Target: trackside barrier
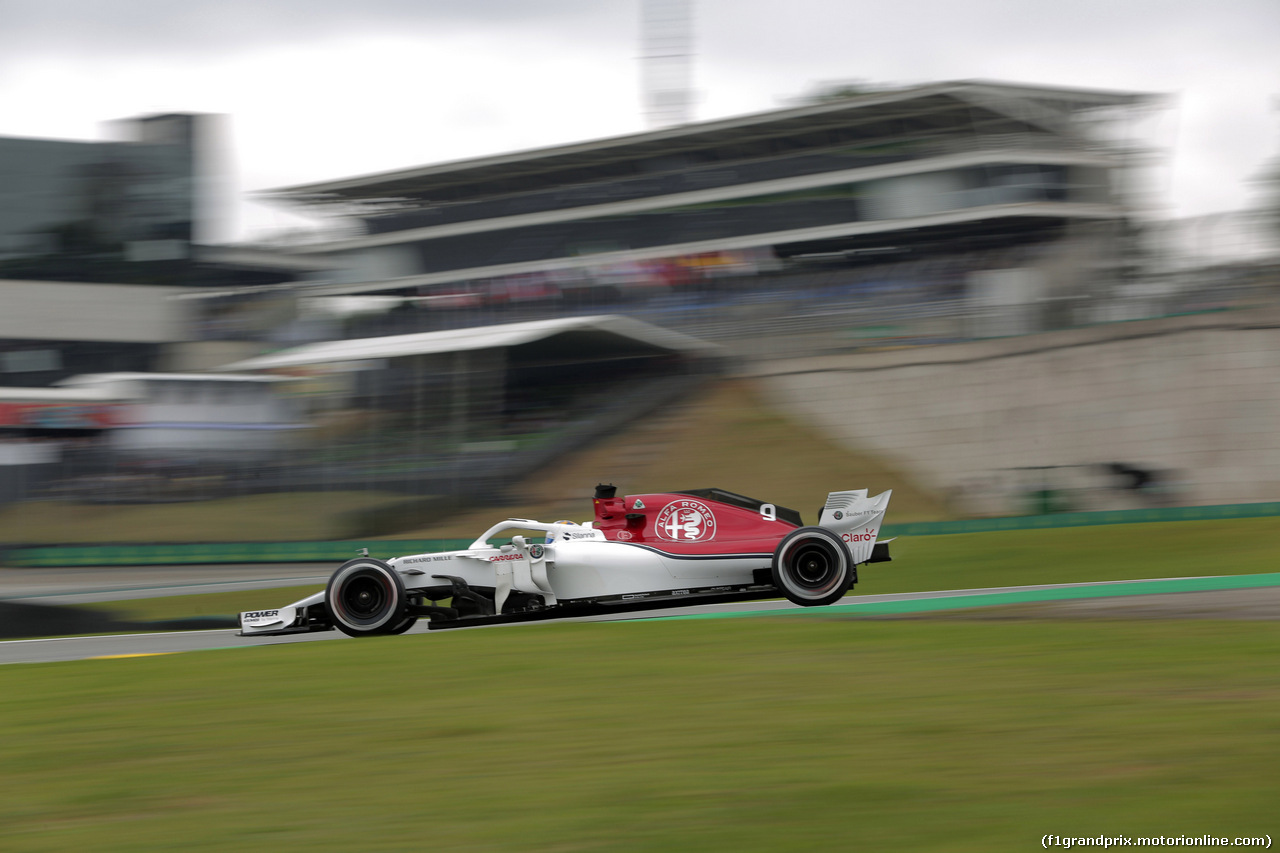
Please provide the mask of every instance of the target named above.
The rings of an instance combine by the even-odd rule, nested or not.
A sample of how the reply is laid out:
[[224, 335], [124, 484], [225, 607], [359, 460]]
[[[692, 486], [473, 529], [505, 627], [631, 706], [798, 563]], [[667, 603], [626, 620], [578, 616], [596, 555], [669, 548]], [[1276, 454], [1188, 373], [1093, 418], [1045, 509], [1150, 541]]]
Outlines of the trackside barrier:
[[[66, 567], [87, 566], [317, 562], [342, 562], [356, 555], [359, 549], [368, 547], [372, 557], [380, 557], [461, 549], [471, 544], [470, 539], [431, 539], [423, 540], [363, 540], [316, 542], [177, 544], [15, 547], [0, 555], [0, 565], [12, 567]], [[1065, 513], [1031, 516], [888, 524], [881, 529], [881, 537], [947, 535], [998, 531], [1047, 529], [1101, 525], [1265, 517], [1280, 516], [1280, 502]]]

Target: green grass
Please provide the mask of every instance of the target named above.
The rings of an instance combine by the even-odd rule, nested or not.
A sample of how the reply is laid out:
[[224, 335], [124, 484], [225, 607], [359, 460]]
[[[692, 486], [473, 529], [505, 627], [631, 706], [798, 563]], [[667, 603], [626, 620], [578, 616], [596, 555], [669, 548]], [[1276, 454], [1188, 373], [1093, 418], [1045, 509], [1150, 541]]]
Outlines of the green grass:
[[1073, 583], [1150, 578], [1267, 573], [1280, 569], [1280, 518], [1264, 518], [1118, 525], [900, 538], [890, 545], [893, 562], [861, 568], [857, 594], [871, 594], [1058, 583]]
[[848, 850], [1017, 851], [1036, 849], [1042, 835], [1276, 834], [1280, 624], [1191, 622], [1095, 623], [924, 623], [762, 619], [708, 622], [550, 625], [156, 657], [0, 667], [0, 819], [6, 851], [226, 849], [245, 847], [280, 850]]
[[212, 616], [233, 616], [243, 611], [285, 605], [321, 590], [321, 585], [311, 585], [176, 596], [170, 596], [91, 603], [77, 606], [82, 608], [113, 613], [117, 618], [128, 621], [153, 621]]

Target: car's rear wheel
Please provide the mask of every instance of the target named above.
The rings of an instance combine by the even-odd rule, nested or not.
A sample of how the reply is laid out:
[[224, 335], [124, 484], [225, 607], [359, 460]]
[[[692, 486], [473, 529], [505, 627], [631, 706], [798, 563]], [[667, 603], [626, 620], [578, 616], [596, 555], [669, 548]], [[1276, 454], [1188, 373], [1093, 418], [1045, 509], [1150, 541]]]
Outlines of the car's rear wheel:
[[798, 605], [813, 606], [828, 605], [842, 598], [850, 587], [853, 576], [853, 563], [847, 548], [837, 534], [820, 527], [803, 527], [791, 532], [779, 544], [774, 554], [771, 578], [787, 599]]
[[402, 632], [412, 625], [411, 618], [406, 615], [407, 597], [403, 582], [398, 573], [385, 563], [369, 558], [361, 558], [347, 562], [336, 571], [325, 588], [325, 608], [333, 625], [341, 631], [353, 637]]

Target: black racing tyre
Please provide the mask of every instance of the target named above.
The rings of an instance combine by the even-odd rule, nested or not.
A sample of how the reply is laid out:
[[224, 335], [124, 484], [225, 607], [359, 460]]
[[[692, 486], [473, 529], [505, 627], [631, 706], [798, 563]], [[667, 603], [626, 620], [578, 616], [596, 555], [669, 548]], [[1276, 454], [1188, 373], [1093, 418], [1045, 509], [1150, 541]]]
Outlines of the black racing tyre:
[[[386, 633], [392, 635], [398, 635], [406, 632], [415, 625], [419, 617], [415, 615], [406, 615], [401, 622], [387, 630]], [[408, 597], [408, 604], [411, 606], [424, 604], [424, 599], [420, 593], [416, 593]]]
[[418, 620], [418, 616], [405, 616], [401, 622], [386, 631], [387, 634], [394, 635], [402, 634], [406, 632], [415, 625]]
[[772, 566], [772, 581], [789, 601], [802, 606], [828, 605], [842, 598], [850, 587], [853, 576], [853, 562], [848, 550], [837, 534], [820, 527], [803, 527], [793, 531], [782, 540], [775, 551]]
[[324, 602], [330, 620], [334, 627], [351, 636], [365, 636], [391, 633], [394, 629], [407, 630], [406, 619], [407, 597], [402, 578], [390, 566], [378, 560], [364, 557], [347, 562], [334, 572], [326, 588]]

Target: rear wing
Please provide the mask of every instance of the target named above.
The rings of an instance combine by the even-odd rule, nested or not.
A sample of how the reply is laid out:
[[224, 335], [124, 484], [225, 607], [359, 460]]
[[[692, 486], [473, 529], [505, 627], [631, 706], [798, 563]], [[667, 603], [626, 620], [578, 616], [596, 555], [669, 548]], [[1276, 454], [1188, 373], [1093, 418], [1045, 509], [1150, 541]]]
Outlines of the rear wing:
[[820, 513], [819, 526], [838, 534], [849, 549], [855, 564], [888, 560], [887, 543], [880, 543], [881, 547], [877, 548], [877, 538], [892, 491], [888, 490], [874, 497], [869, 497], [865, 489], [829, 493]]

